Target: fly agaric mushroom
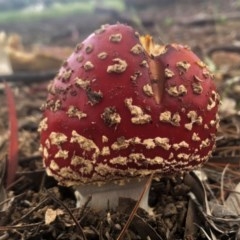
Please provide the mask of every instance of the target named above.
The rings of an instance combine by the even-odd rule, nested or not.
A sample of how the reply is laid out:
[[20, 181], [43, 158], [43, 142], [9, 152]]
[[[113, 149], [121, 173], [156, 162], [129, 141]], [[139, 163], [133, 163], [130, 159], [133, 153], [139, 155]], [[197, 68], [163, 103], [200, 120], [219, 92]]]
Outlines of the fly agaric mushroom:
[[[153, 173], [159, 175], [179, 173], [192, 170], [202, 165], [211, 155], [215, 142], [215, 136], [218, 124], [217, 112], [219, 101], [219, 97], [213, 81], [213, 76], [205, 65], [188, 47], [177, 44], [162, 46], [155, 44], [150, 36], [140, 37], [131, 27], [121, 24], [114, 25], [105, 25], [98, 30], [77, 46], [72, 54], [63, 65], [49, 87], [49, 94], [46, 102], [43, 107], [44, 117], [40, 124], [39, 129], [41, 136], [41, 149], [47, 174], [54, 177], [60, 185], [69, 186], [77, 186], [80, 193], [80, 206], [84, 204], [87, 197], [92, 196], [91, 203], [93, 207], [107, 207], [108, 202], [112, 208], [117, 205], [118, 196], [138, 198], [149, 175]], [[147, 196], [140, 206], [147, 209]]]

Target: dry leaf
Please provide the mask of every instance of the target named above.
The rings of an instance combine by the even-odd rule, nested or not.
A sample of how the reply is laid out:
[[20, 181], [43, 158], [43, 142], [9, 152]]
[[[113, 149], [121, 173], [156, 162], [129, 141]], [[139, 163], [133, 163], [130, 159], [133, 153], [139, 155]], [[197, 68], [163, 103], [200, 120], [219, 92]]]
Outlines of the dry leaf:
[[222, 99], [221, 103], [222, 103], [219, 109], [220, 112], [222, 116], [227, 116], [231, 115], [236, 114], [237, 110], [236, 109], [236, 104], [237, 106], [236, 100], [232, 99], [234, 98], [228, 98], [226, 97]]
[[198, 227], [197, 225], [199, 225], [202, 223], [203, 217], [199, 214], [198, 213], [196, 204], [195, 204], [191, 198], [189, 200], [187, 213], [186, 217], [185, 226], [184, 239], [193, 239], [197, 237]]
[[58, 215], [59, 216], [64, 214], [64, 212], [60, 209], [56, 209], [56, 210], [49, 208], [48, 208], [45, 213], [45, 224], [48, 225], [55, 221]]
[[73, 49], [71, 47], [51, 46], [32, 46], [29, 50], [24, 49], [24, 47], [22, 43], [22, 39], [20, 35], [14, 33], [9, 35], [0, 32], [0, 74], [5, 75], [10, 74], [14, 71], [15, 72], [24, 71], [28, 71], [32, 72], [58, 69], [62, 63], [65, 58], [71, 54]]
[[226, 201], [225, 202], [225, 206], [234, 213], [235, 216], [240, 216], [240, 183], [238, 183], [234, 190], [234, 192], [230, 194]]
[[[215, 200], [208, 202], [206, 190], [204, 186], [195, 173], [191, 172], [192, 173], [186, 174], [184, 181], [187, 185], [191, 187], [192, 194], [190, 196], [193, 201], [196, 205], [200, 214], [204, 217], [205, 221], [209, 224], [204, 230], [207, 234], [207, 235], [211, 236], [211, 239], [217, 239], [214, 233], [226, 234], [224, 235], [231, 234], [236, 234], [239, 228], [240, 224], [240, 217], [225, 215], [228, 212], [226, 207], [222, 205], [215, 203]], [[213, 214], [217, 211], [213, 211], [213, 207], [218, 207], [218, 214], [224, 214], [221, 216], [217, 216]]]
[[216, 231], [221, 232], [215, 224], [212, 218], [212, 215], [210, 209], [206, 191], [204, 186], [199, 178], [194, 172], [189, 172], [191, 173], [186, 174], [184, 178], [184, 183], [191, 188], [191, 192], [190, 196], [192, 200], [196, 205], [197, 209], [195, 210], [200, 211], [196, 214], [198, 215], [200, 214], [209, 224], [209, 228], [207, 225], [205, 230], [206, 231], [208, 235], [210, 235], [213, 240], [217, 239], [215, 235], [212, 230]]
[[0, 74], [3, 75], [7, 75], [12, 74], [12, 67], [8, 58], [8, 56], [5, 50], [5, 47], [7, 43], [6, 42], [6, 36], [5, 32], [0, 32]]

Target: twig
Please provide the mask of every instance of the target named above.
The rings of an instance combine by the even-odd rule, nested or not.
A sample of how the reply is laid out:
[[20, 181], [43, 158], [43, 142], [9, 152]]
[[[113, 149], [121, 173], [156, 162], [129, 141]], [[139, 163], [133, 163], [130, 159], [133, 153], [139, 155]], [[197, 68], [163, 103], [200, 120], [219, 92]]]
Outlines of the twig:
[[4, 204], [8, 203], [11, 203], [12, 201], [21, 197], [25, 195], [27, 193], [22, 193], [13, 197], [10, 197], [0, 202], [0, 209]]
[[56, 69], [51, 71], [44, 71], [35, 73], [27, 72], [21, 72], [10, 75], [0, 75], [0, 82], [24, 82], [29, 83], [33, 82], [46, 81], [52, 79], [57, 73]]
[[43, 157], [39, 154], [36, 155], [22, 158], [19, 158], [19, 162], [23, 163], [24, 162], [25, 163], [34, 161], [39, 160], [43, 159], [41, 158]]
[[143, 191], [142, 191], [140, 196], [133, 209], [127, 221], [117, 239], [118, 240], [123, 240], [124, 238], [124, 236], [135, 215], [139, 207], [141, 201], [144, 196], [149, 188], [153, 178], [154, 173], [153, 173], [149, 176], [148, 180], [145, 185]]
[[30, 228], [41, 225], [42, 223], [43, 222], [40, 222], [31, 224], [19, 225], [12, 225], [4, 226], [0, 226], [0, 231], [5, 231], [10, 230], [21, 229], [25, 230], [24, 229]]
[[15, 220], [13, 223], [14, 225], [19, 223], [21, 221], [27, 217], [32, 213], [35, 211], [42, 205], [50, 199], [47, 197], [45, 199], [36, 206], [29, 211], [19, 219]]
[[79, 212], [80, 223], [81, 221], [82, 220], [84, 216], [83, 215], [89, 203], [92, 199], [92, 195], [91, 197], [90, 195], [82, 207], [80, 213]]
[[240, 46], [228, 45], [223, 45], [221, 46], [216, 46], [212, 47], [207, 50], [207, 55], [210, 56], [214, 53], [220, 51], [231, 52], [236, 53], [240, 53]]
[[221, 192], [221, 200], [223, 205], [224, 203], [225, 200], [224, 199], [224, 189], [223, 191], [224, 187], [224, 179], [226, 172], [228, 169], [228, 164], [227, 164], [224, 169], [221, 176], [221, 189], [220, 194]]
[[177, 19], [177, 23], [183, 25], [197, 25], [199, 26], [209, 24], [214, 24], [220, 21], [235, 20], [236, 20], [240, 18], [240, 12], [229, 12], [231, 13], [223, 14], [212, 15], [206, 14], [200, 14], [186, 18]]
[[214, 156], [210, 158], [208, 162], [207, 162], [205, 166], [209, 166], [208, 165], [212, 167], [215, 167], [216, 165], [221, 166], [225, 166], [227, 164], [231, 164], [229, 165], [234, 167], [236, 166], [238, 167], [240, 163], [240, 156]]
[[9, 239], [9, 234], [10, 233], [6, 232], [4, 234], [0, 236], [0, 240], [5, 240]]
[[84, 240], [88, 240], [87, 239], [81, 226], [75, 217], [72, 213], [70, 209], [61, 201], [54, 196], [53, 194], [48, 191], [47, 192], [50, 198], [54, 200], [54, 201], [65, 209], [68, 213], [75, 223], [81, 234]]

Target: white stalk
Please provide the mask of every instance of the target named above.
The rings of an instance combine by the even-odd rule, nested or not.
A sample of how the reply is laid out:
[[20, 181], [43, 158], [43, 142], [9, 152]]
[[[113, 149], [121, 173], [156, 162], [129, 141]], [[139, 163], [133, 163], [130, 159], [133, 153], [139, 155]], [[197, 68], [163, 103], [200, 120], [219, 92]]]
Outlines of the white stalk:
[[[134, 178], [127, 181], [121, 185], [113, 183], [115, 182], [106, 183], [100, 186], [96, 185], [92, 185], [80, 186], [76, 188], [75, 195], [77, 199], [77, 207], [82, 207], [91, 196], [91, 200], [88, 205], [96, 210], [116, 209], [118, 205], [120, 197], [130, 198], [136, 201], [139, 199], [141, 194], [144, 190], [146, 184], [150, 176], [139, 179]], [[148, 204], [148, 199], [150, 187], [150, 183], [149, 186], [144, 195], [141, 201], [139, 206], [145, 210], [150, 213], [151, 209]]]

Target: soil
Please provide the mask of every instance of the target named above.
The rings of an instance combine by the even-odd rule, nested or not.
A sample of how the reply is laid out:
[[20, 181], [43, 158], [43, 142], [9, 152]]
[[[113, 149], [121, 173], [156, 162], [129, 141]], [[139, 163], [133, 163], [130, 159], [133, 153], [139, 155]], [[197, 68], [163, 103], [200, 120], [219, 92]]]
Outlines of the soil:
[[[30, 49], [32, 45], [38, 43], [50, 46], [74, 46], [102, 24], [107, 23], [124, 22], [130, 24], [142, 33], [151, 33], [157, 41], [166, 42], [180, 42], [188, 45], [202, 58], [206, 61], [215, 74], [217, 87], [222, 97], [222, 106], [220, 110], [220, 125], [216, 148], [212, 157], [203, 169], [204, 175], [200, 177], [195, 173], [178, 176], [163, 177], [157, 181], [152, 182], [149, 200], [155, 214], [150, 215], [142, 209], [138, 209], [136, 213], [132, 212], [136, 203], [130, 199], [120, 199], [118, 209], [98, 212], [86, 205], [82, 209], [77, 208], [73, 189], [60, 187], [55, 180], [45, 174], [39, 149], [39, 142], [38, 125], [42, 117], [41, 106], [47, 95], [46, 87], [52, 77], [52, 73], [39, 76], [40, 73], [25, 73], [25, 80], [16, 73], [11, 77], [5, 79], [14, 93], [18, 123], [18, 136], [19, 146], [17, 171], [14, 182], [6, 187], [6, 176], [5, 172], [8, 162], [9, 129], [8, 109], [2, 77], [0, 81], [0, 200], [0, 240], [7, 239], [24, 239], [28, 240], [57, 239], [61, 240], [68, 239], [74, 240], [87, 239], [118, 239], [124, 228], [124, 235], [121, 239], [153, 239], [157, 240], [174, 239], [240, 239], [240, 223], [239, 216], [230, 211], [227, 200], [232, 193], [238, 191], [236, 187], [240, 179], [239, 169], [240, 149], [240, 86], [240, 36], [239, 32], [240, 24], [240, 6], [238, 1], [231, 1], [219, 0], [191, 2], [193, 1], [163, 1], [162, 6], [154, 0], [151, 6], [131, 6], [124, 12], [97, 7], [93, 15], [89, 14], [75, 15], [68, 17], [38, 21], [0, 24], [0, 29], [21, 35], [25, 47]], [[207, 206], [212, 206], [209, 212]], [[196, 197], [192, 197], [192, 191]]]

